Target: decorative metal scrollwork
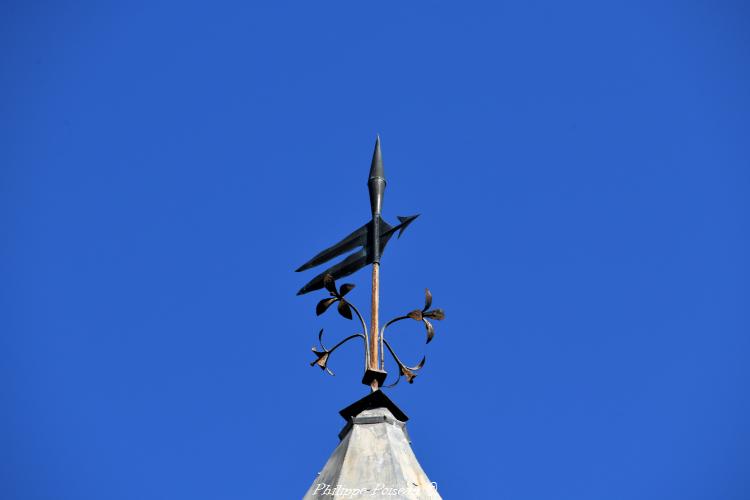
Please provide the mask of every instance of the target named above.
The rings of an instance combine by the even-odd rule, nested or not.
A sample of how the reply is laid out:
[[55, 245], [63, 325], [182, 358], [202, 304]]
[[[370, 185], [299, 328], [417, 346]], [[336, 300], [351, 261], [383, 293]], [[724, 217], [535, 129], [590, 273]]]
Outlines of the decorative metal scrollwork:
[[[369, 356], [369, 338], [367, 324], [357, 308], [344, 297], [356, 286], [347, 282], [338, 289], [332, 276], [328, 273], [323, 280], [323, 284], [331, 297], [320, 300], [316, 307], [316, 314], [319, 316], [326, 312], [333, 304], [338, 302], [337, 309], [340, 315], [349, 320], [353, 320], [352, 310], [361, 323], [362, 333], [356, 333], [345, 338], [330, 349], [326, 348], [323, 343], [323, 328], [318, 334], [320, 350], [315, 347], [311, 349], [317, 358], [309, 364], [319, 367], [333, 376], [333, 372], [328, 366], [328, 362], [332, 353], [342, 345], [355, 338], [363, 339], [365, 367]], [[417, 372], [424, 366], [426, 360], [425, 356], [416, 366], [407, 366], [398, 356], [391, 345], [385, 338], [386, 329], [391, 325], [403, 320], [410, 319], [423, 323], [426, 330], [426, 343], [431, 342], [434, 336], [434, 328], [430, 320], [442, 321], [445, 317], [443, 309], [430, 309], [432, 304], [432, 296], [429, 290], [425, 288], [425, 304], [423, 308], [413, 310], [404, 315], [391, 319], [382, 326], [379, 337], [380, 363], [380, 369], [384, 371], [385, 365], [384, 347], [388, 351], [399, 368], [398, 378], [391, 384], [383, 387], [394, 387], [400, 380], [403, 375], [411, 385], [417, 376]]]

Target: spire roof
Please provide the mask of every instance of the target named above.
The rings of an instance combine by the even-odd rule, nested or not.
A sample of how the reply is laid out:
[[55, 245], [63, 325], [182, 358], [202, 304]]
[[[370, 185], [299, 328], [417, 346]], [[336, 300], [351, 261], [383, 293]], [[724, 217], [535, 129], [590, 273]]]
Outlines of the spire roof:
[[340, 442], [307, 492], [303, 499], [325, 498], [335, 500], [358, 498], [386, 499], [399, 498], [418, 500], [433, 500], [441, 498], [436, 489], [422, 469], [411, 448], [405, 421], [397, 417], [407, 417], [382, 391], [375, 391], [368, 396], [339, 412], [348, 422], [339, 435]]

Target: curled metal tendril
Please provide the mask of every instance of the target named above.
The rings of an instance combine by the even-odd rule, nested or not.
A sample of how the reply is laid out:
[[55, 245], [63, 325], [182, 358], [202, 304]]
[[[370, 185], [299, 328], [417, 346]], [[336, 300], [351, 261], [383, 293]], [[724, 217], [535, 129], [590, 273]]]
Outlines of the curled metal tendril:
[[414, 367], [409, 367], [404, 364], [396, 354], [388, 341], [384, 340], [383, 342], [399, 367], [399, 374], [397, 380], [392, 384], [387, 387], [394, 387], [399, 382], [402, 375], [406, 378], [410, 385], [416, 377], [417, 373], [424, 365], [426, 361], [425, 355], [420, 362]]
[[[357, 333], [345, 338], [330, 349], [325, 348], [322, 340], [323, 328], [319, 333], [320, 352], [313, 346], [312, 350], [317, 359], [311, 362], [311, 366], [318, 366], [330, 374], [335, 375], [328, 367], [329, 356], [343, 344], [354, 338], [359, 337], [363, 339], [365, 355], [365, 369], [369, 355], [369, 339], [367, 325], [357, 308], [343, 297], [356, 286], [352, 284], [343, 284], [338, 290], [332, 275], [326, 275], [323, 282], [325, 288], [329, 293], [331, 297], [321, 300], [316, 307], [316, 314], [321, 315], [332, 305], [338, 302], [337, 310], [345, 319], [353, 320], [352, 310], [361, 323], [363, 333]], [[426, 344], [434, 338], [434, 328], [430, 320], [443, 320], [445, 316], [443, 309], [430, 309], [432, 302], [432, 296], [429, 290], [425, 288], [425, 304], [423, 308], [413, 310], [406, 314], [392, 319], [384, 324], [380, 332], [380, 369], [384, 371], [384, 347], [391, 354], [399, 369], [398, 376], [394, 383], [383, 387], [395, 387], [403, 375], [411, 385], [419, 370], [425, 365], [426, 356], [416, 365], [411, 367], [402, 362], [390, 344], [385, 338], [385, 332], [388, 326], [406, 319], [410, 319], [424, 323], [426, 331]]]
[[445, 312], [441, 309], [437, 309], [431, 310], [432, 300], [432, 295], [429, 289], [425, 289], [425, 303], [423, 308], [410, 311], [405, 315], [397, 317], [385, 323], [381, 330], [380, 335], [381, 369], [384, 369], [383, 345], [387, 348], [399, 368], [399, 375], [395, 382], [386, 387], [393, 387], [398, 384], [402, 375], [406, 378], [409, 383], [413, 383], [418, 371], [423, 367], [426, 360], [425, 356], [415, 367], [406, 366], [398, 357], [393, 349], [385, 338], [385, 332], [387, 327], [395, 323], [406, 319], [410, 319], [422, 322], [425, 327], [427, 336], [426, 343], [430, 343], [434, 336], [434, 328], [429, 319], [440, 321], [445, 318]]
[[328, 368], [327, 364], [330, 356], [336, 349], [350, 340], [357, 337], [361, 337], [366, 345], [366, 337], [362, 334], [354, 334], [342, 340], [329, 350], [325, 348], [322, 341], [323, 329], [321, 329], [319, 333], [319, 342], [321, 351], [318, 351], [314, 346], [311, 351], [316, 355], [317, 359], [311, 362], [311, 367], [316, 365], [331, 375], [335, 375], [333, 371]]

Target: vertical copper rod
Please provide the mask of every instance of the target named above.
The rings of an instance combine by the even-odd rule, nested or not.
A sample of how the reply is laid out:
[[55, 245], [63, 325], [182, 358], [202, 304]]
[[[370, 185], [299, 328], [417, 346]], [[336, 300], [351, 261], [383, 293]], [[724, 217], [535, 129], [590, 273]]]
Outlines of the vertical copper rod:
[[[372, 290], [371, 311], [370, 334], [370, 355], [369, 366], [371, 370], [379, 370], [379, 365], [378, 357], [379, 353], [379, 327], [378, 323], [379, 309], [379, 263], [375, 261], [372, 265]], [[373, 391], [378, 390], [378, 384], [377, 380], [372, 380], [371, 387]]]

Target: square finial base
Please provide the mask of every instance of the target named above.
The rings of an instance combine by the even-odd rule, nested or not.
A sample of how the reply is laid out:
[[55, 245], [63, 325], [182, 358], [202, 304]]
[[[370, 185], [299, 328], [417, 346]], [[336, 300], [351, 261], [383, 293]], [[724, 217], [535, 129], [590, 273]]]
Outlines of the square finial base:
[[365, 372], [362, 381], [363, 385], [371, 386], [373, 381], [377, 381], [378, 387], [382, 387], [383, 383], [387, 376], [387, 372], [380, 370], [374, 370], [368, 368]]

